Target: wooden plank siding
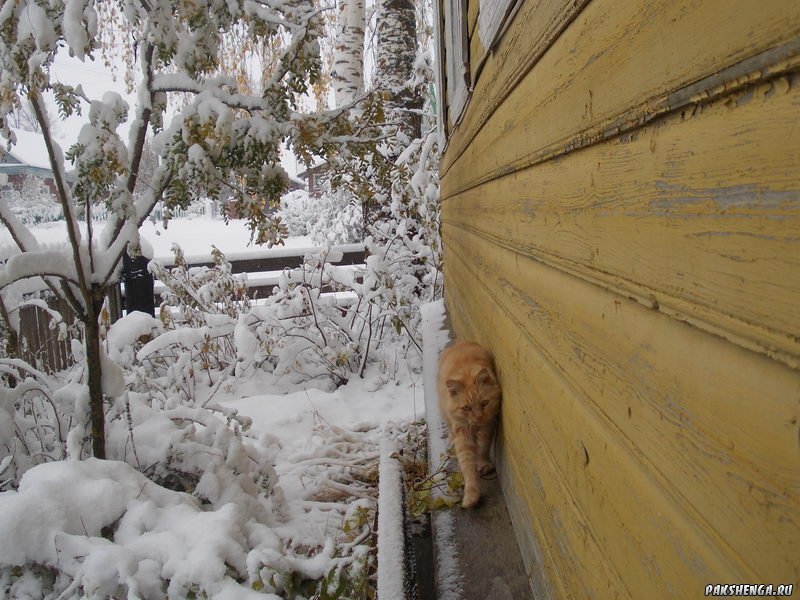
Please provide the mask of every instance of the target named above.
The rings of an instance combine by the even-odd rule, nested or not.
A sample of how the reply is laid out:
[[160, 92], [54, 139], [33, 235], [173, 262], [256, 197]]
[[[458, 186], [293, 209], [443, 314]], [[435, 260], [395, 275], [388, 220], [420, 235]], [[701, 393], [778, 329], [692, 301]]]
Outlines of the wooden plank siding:
[[792, 1], [653, 0], [649, 2], [609, 0], [525, 0], [505, 34], [482, 66], [461, 123], [450, 132], [440, 174], [447, 307], [457, 335], [482, 341], [495, 351], [505, 392], [501, 423], [501, 476], [537, 598], [699, 598], [709, 583], [800, 583], [800, 3]]

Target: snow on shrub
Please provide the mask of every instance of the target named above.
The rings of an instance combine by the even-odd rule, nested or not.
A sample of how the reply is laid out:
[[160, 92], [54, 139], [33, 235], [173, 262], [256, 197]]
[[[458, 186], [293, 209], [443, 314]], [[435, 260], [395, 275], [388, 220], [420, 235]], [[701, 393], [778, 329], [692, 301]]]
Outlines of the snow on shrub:
[[21, 222], [27, 225], [31, 225], [62, 220], [63, 216], [62, 208], [58, 201], [41, 177], [25, 175], [18, 189], [13, 188], [3, 192], [6, 196], [6, 200], [11, 211]]
[[360, 242], [364, 236], [363, 210], [359, 203], [343, 190], [334, 191], [327, 188], [320, 197], [314, 197], [303, 191], [297, 191], [286, 195], [282, 200], [279, 215], [290, 236], [309, 236], [315, 244], [329, 244], [334, 245]]
[[[223, 590], [238, 587], [245, 593], [249, 590], [238, 583], [248, 581], [248, 566], [252, 552], [281, 551], [282, 543], [269, 526], [266, 512], [253, 511], [251, 506], [230, 500], [211, 510], [204, 510], [195, 497], [159, 486], [124, 462], [88, 459], [83, 461], [61, 461], [40, 465], [28, 471], [22, 479], [18, 491], [0, 494], [0, 531], [16, 543], [0, 545], [0, 596], [4, 590], [10, 597], [56, 595], [69, 597], [83, 594], [90, 597], [183, 598], [204, 593], [211, 597]], [[21, 567], [35, 565], [50, 576], [39, 578], [37, 590], [30, 577], [23, 577]]]

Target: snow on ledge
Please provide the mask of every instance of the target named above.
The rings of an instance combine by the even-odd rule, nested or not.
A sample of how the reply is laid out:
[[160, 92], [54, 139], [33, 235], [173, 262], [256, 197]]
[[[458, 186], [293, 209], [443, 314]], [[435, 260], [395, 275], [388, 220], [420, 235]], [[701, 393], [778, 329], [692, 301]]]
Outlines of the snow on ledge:
[[396, 448], [394, 441], [386, 437], [381, 440], [379, 470], [377, 587], [377, 597], [383, 600], [401, 600], [405, 598], [404, 589], [404, 534], [400, 463], [394, 455]]
[[[262, 258], [273, 258], [298, 257], [302, 260], [305, 255], [318, 253], [324, 251], [324, 246], [292, 246], [284, 247], [276, 246], [272, 248], [256, 247], [245, 250], [224, 252], [226, 259], [231, 263], [243, 260]], [[197, 253], [184, 255], [185, 263], [191, 265], [212, 262], [212, 257], [210, 251], [206, 253]], [[335, 245], [330, 247], [331, 254], [363, 251], [366, 246], [362, 243]], [[174, 267], [174, 255], [161, 255], [155, 257], [155, 261], [166, 267]]]
[[[444, 300], [439, 300], [421, 306], [423, 339], [424, 391], [428, 432], [428, 453], [429, 469], [435, 468], [441, 461], [441, 457], [447, 452], [448, 446], [447, 431], [438, 408], [438, 396], [436, 386], [439, 355], [449, 341], [449, 333], [444, 329], [445, 315]], [[436, 595], [439, 600], [461, 600], [463, 596], [463, 587], [458, 561], [454, 530], [454, 518], [451, 511], [433, 511], [432, 516], [432, 528], [435, 562], [435, 579]]]

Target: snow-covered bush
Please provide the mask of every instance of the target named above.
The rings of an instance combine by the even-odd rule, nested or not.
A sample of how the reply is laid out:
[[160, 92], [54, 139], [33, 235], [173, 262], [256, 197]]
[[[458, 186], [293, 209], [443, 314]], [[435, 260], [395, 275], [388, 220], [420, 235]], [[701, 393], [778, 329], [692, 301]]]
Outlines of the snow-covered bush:
[[364, 230], [363, 207], [348, 194], [341, 190], [327, 190], [318, 200], [313, 209], [317, 216], [316, 220], [309, 222], [309, 235], [316, 244], [345, 244], [358, 242], [364, 238]]
[[18, 491], [0, 495], [0, 527], [15, 543], [0, 545], [0, 597], [21, 598], [123, 597], [148, 599], [200, 597], [239, 597], [252, 591], [246, 584], [251, 579], [252, 554], [282, 551], [282, 541], [273, 531], [265, 509], [240, 503], [241, 497], [229, 490], [225, 501], [209, 509], [191, 495], [162, 488], [124, 462], [90, 459], [83, 461], [61, 461], [41, 465], [25, 473]]
[[[164, 301], [161, 307], [171, 306], [180, 308], [176, 317], [180, 323], [193, 327], [209, 325], [209, 315], [226, 315], [234, 319], [242, 312], [247, 312], [250, 306], [250, 300], [247, 295], [246, 275], [234, 275], [230, 263], [216, 246], [211, 246], [211, 257], [213, 266], [189, 268], [181, 248], [176, 243], [172, 248], [174, 259], [174, 267], [166, 268], [156, 262], [151, 263], [153, 274], [167, 287], [162, 296]], [[162, 319], [172, 319], [162, 310]]]
[[[1, 461], [5, 475], [16, 479], [0, 497], [0, 532], [20, 542], [0, 549], [0, 597], [134, 597], [149, 598], [224, 597], [241, 598], [255, 592], [283, 597], [374, 598], [376, 478], [377, 456], [374, 432], [352, 432], [320, 424], [305, 454], [295, 458], [294, 468], [310, 502], [328, 507], [335, 525], [322, 537], [298, 536], [297, 525], [287, 526], [291, 514], [272, 462], [280, 447], [273, 435], [251, 436], [249, 420], [214, 402], [219, 387], [237, 381], [230, 371], [204, 367], [201, 356], [188, 350], [195, 344], [202, 345], [190, 324], [165, 323], [144, 313], [133, 313], [109, 326], [102, 349], [118, 368], [108, 367], [109, 387], [123, 386], [106, 413], [108, 461], [89, 459], [88, 400], [85, 369], [81, 366], [49, 378], [43, 374], [25, 372], [14, 362], [1, 363], [18, 378], [17, 397], [36, 395], [39, 408], [52, 405], [42, 389], [55, 398], [54, 407], [66, 417], [58, 422], [40, 410], [37, 417], [0, 430], [0, 443], [22, 424], [58, 454], [37, 457], [13, 473], [7, 456]], [[182, 337], [183, 352], [192, 359], [176, 363], [176, 368], [203, 374], [186, 393], [176, 392], [168, 372], [158, 373], [176, 347], [159, 341], [174, 332]], [[14, 399], [3, 396], [3, 410]], [[16, 406], [15, 418], [25, 413]], [[60, 437], [53, 434], [63, 422]]]
[[15, 487], [25, 471], [38, 464], [65, 458], [67, 437], [76, 419], [76, 403], [80, 412], [81, 403], [86, 404], [87, 399], [82, 397], [82, 389], [68, 380], [63, 381], [35, 369], [20, 359], [6, 358], [0, 360], [0, 371], [6, 377], [14, 377], [18, 382], [15, 387], [0, 386], [0, 491]]
[[19, 189], [11, 189], [4, 192], [9, 206], [13, 214], [23, 223], [27, 225], [34, 225], [47, 222], [62, 220], [63, 214], [61, 206], [42, 178], [28, 175], [23, 178], [22, 184]]
[[288, 193], [282, 197], [280, 208], [278, 212], [282, 222], [287, 228], [288, 236], [295, 237], [306, 237], [309, 233], [309, 224], [314, 219], [312, 211], [315, 200], [304, 190], [296, 190]]
[[[373, 325], [364, 320], [355, 290], [355, 272], [350, 268], [333, 266], [329, 262], [339, 259], [329, 247], [318, 253], [306, 256], [300, 269], [284, 271], [277, 288], [264, 304], [253, 308], [245, 320], [259, 342], [259, 348], [267, 357], [275, 373], [299, 380], [327, 376], [336, 387], [346, 382], [352, 374], [362, 370], [369, 356], [368, 329]], [[253, 360], [258, 360], [262, 357], [257, 354]]]
[[441, 247], [438, 172], [439, 155], [437, 131], [431, 130], [421, 139], [416, 140], [398, 157], [390, 191], [389, 217], [371, 227], [373, 254], [383, 257], [382, 261], [373, 266], [377, 276], [385, 281], [385, 306], [398, 317], [397, 326], [402, 325], [419, 346], [421, 342], [419, 305], [442, 298], [443, 292], [442, 253]]
[[[420, 305], [442, 297], [443, 287], [439, 208], [438, 165], [439, 157], [438, 136], [428, 117], [427, 134], [409, 145], [393, 164], [369, 171], [370, 177], [345, 173], [332, 179], [340, 186], [319, 198], [299, 198], [288, 201], [283, 212], [298, 231], [300, 222], [316, 242], [326, 244], [351, 240], [353, 236], [365, 233], [366, 265], [357, 279], [350, 270], [329, 266], [327, 250], [316, 256], [307, 257], [300, 271], [286, 273], [280, 287], [264, 306], [253, 310], [248, 320], [257, 330], [256, 336], [271, 356], [278, 372], [316, 376], [326, 372], [335, 384], [341, 384], [354, 374], [361, 374], [368, 362], [391, 362], [391, 356], [407, 357], [421, 354]], [[364, 221], [365, 205], [353, 199], [353, 192], [371, 180], [375, 197], [383, 202], [371, 211], [372, 220]]]
[[230, 265], [220, 251], [214, 250], [214, 268], [187, 269], [182, 253], [176, 247], [176, 267], [169, 270], [154, 264], [155, 273], [167, 286], [160, 314], [164, 332], [137, 351], [135, 359], [143, 385], [153, 380], [189, 402], [194, 402], [198, 385], [213, 386], [226, 375], [266, 369], [295, 382], [326, 379], [336, 388], [355, 376], [362, 376], [370, 363], [384, 364], [386, 375], [398, 372], [397, 360], [409, 358], [411, 368], [419, 367], [419, 303], [439, 292], [440, 277], [418, 241], [408, 241], [396, 235], [395, 243], [377, 244], [371, 237], [366, 240], [367, 259], [364, 267], [336, 266], [342, 252], [325, 245], [318, 253], [307, 255], [299, 269], [285, 270], [274, 293], [255, 305], [247, 298], [244, 278], [230, 274]]
[[342, 190], [327, 190], [319, 197], [313, 197], [304, 192], [294, 192], [283, 200], [279, 214], [290, 235], [295, 236], [309, 236], [315, 244], [329, 244], [333, 245], [354, 243], [362, 240], [364, 236], [364, 228], [362, 208], [349, 194]]
[[[16, 359], [0, 359], [0, 372], [15, 379], [17, 385], [0, 387], [0, 493], [0, 529], [4, 536], [11, 536], [16, 542], [0, 549], [0, 597], [112, 596], [184, 598], [194, 594], [214, 595], [224, 590], [247, 590], [236, 582], [256, 581], [249, 555], [255, 548], [281, 553], [284, 542], [272, 531], [286, 516], [287, 506], [273, 464], [275, 448], [268, 438], [256, 439], [246, 433], [251, 421], [213, 403], [213, 390], [205, 389], [205, 394], [179, 394], [140, 365], [136, 355], [149, 343], [168, 333], [161, 321], [142, 313], [132, 313], [110, 326], [104, 344], [105, 386], [118, 392], [105, 413], [108, 461], [90, 460], [88, 384], [79, 340], [72, 342], [79, 364], [66, 371], [49, 376]], [[200, 360], [195, 356], [184, 368], [201, 372]]]

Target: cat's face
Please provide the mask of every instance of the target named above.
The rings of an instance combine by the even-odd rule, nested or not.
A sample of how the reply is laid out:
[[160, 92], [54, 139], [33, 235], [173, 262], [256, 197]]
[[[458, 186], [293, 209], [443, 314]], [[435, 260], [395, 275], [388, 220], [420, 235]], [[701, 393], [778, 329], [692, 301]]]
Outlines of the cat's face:
[[488, 369], [483, 368], [473, 376], [464, 380], [456, 379], [446, 380], [446, 385], [449, 396], [449, 405], [451, 416], [462, 422], [466, 422], [474, 426], [481, 426], [490, 422], [498, 414], [501, 396], [501, 389], [493, 374]]

